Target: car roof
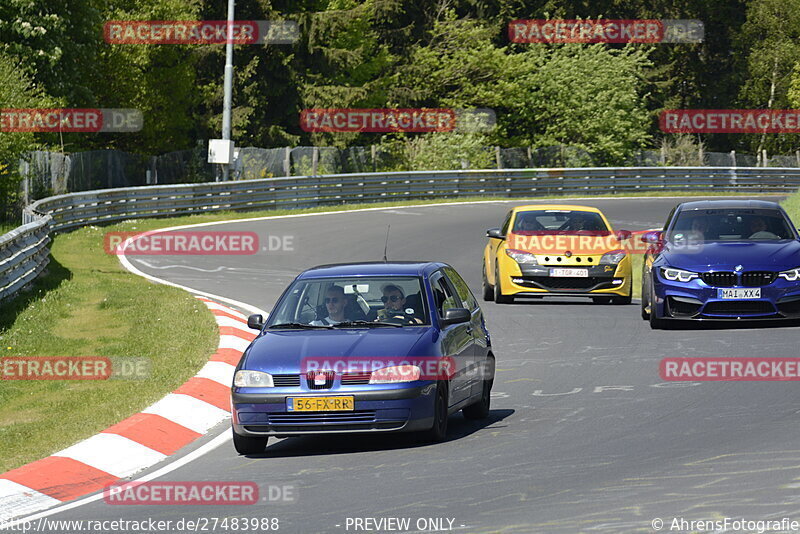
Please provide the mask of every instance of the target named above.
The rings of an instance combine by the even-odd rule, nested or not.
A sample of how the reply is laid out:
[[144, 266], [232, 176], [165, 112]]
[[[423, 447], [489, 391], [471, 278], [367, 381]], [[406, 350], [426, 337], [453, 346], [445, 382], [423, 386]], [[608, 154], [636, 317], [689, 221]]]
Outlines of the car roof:
[[734, 200], [726, 199], [724, 200], [708, 200], [684, 202], [679, 205], [680, 211], [694, 210], [713, 209], [762, 209], [766, 208], [770, 209], [780, 209], [780, 205], [776, 202], [760, 200]]
[[559, 204], [531, 204], [529, 205], [517, 206], [512, 209], [516, 213], [521, 211], [538, 210], [559, 210], [582, 211], [588, 212], [601, 213], [599, 209], [594, 207], [581, 205]]
[[421, 276], [432, 272], [439, 268], [449, 266], [441, 262], [419, 261], [395, 261], [383, 262], [376, 261], [374, 262], [344, 263], [320, 265], [309, 269], [300, 274], [298, 278], [303, 279], [319, 278], [386, 275], [397, 276]]

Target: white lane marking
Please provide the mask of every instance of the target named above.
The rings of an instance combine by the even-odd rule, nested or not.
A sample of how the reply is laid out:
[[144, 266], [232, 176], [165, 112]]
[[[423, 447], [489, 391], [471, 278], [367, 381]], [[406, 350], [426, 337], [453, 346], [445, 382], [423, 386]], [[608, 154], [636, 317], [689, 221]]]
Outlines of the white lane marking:
[[117, 434], [100, 433], [59, 452], [55, 453], [51, 456], [70, 458], [120, 478], [124, 478], [153, 465], [167, 457], [165, 455], [136, 442]]
[[206, 300], [200, 300], [211, 310], [223, 311], [229, 313], [241, 318], [242, 320], [246, 322], [246, 315], [232, 308], [226, 306], [220, 305], [214, 302], [204, 301]]
[[13, 517], [34, 512], [60, 504], [61, 501], [15, 482], [5, 479], [0, 479], [0, 509], [3, 513], [0, 516], [0, 524], [4, 524]]
[[206, 363], [196, 376], [202, 378], [207, 378], [228, 387], [232, 385], [235, 370], [235, 366], [224, 362], [217, 362], [211, 361]]
[[187, 395], [171, 393], [141, 412], [158, 415], [198, 433], [203, 434], [211, 428], [229, 416], [228, 412], [206, 402]]
[[173, 269], [180, 268], [209, 273], [213, 273], [223, 271], [227, 267], [221, 266], [211, 269], [205, 269], [197, 267], [184, 265], [155, 265], [145, 260], [140, 259], [134, 257], [133, 260], [149, 268], [159, 270]]
[[237, 336], [231, 335], [221, 335], [218, 349], [232, 349], [236, 350], [240, 352], [244, 352], [251, 342], [243, 338]]
[[[231, 430], [227, 428], [210, 441], [185, 456], [180, 458], [149, 474], [139, 478], [137, 481], [145, 482], [159, 478], [181, 467], [210, 452], [231, 440]], [[103, 498], [103, 493], [102, 491], [91, 496], [38, 513], [32, 516], [26, 517], [3, 525], [4, 529], [11, 528], [78, 507], [97, 501]]]
[[231, 327], [246, 333], [256, 335], [257, 331], [249, 328], [244, 320], [236, 319], [230, 317], [222, 316], [216, 316], [215, 318], [218, 326], [223, 327]]

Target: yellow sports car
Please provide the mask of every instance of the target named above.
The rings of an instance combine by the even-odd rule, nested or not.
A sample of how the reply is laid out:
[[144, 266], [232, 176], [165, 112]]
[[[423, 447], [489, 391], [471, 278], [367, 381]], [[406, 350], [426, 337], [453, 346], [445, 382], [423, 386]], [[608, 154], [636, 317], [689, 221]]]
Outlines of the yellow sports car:
[[488, 242], [484, 250], [483, 267], [483, 299], [500, 303], [512, 303], [515, 297], [570, 296], [591, 297], [594, 302], [624, 304], [631, 303], [632, 279], [631, 259], [625, 249], [632, 233], [625, 231], [614, 233], [607, 219], [600, 210], [585, 205], [520, 205], [509, 211], [501, 227], [487, 230]]

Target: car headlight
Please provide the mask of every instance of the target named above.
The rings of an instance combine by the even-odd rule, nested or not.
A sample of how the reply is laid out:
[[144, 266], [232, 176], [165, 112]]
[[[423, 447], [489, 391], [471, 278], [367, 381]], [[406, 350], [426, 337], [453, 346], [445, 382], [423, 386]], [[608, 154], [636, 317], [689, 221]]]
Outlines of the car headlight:
[[235, 373], [234, 380], [234, 386], [239, 387], [274, 387], [273, 379], [272, 375], [264, 372], [249, 370], [240, 370]]
[[400, 365], [398, 366], [390, 366], [372, 371], [369, 384], [375, 384], [398, 383], [416, 381], [420, 379], [421, 371], [420, 367], [413, 365]]
[[506, 254], [513, 259], [519, 264], [538, 265], [535, 255], [529, 252], [515, 249], [506, 249]]
[[792, 282], [800, 280], [800, 267], [792, 269], [778, 273], [778, 276]]
[[626, 255], [625, 251], [619, 250], [615, 250], [606, 253], [602, 256], [599, 262], [600, 265], [615, 265], [621, 262]]
[[663, 277], [671, 281], [688, 282], [694, 279], [699, 277], [698, 273], [672, 268], [662, 268], [661, 271]]

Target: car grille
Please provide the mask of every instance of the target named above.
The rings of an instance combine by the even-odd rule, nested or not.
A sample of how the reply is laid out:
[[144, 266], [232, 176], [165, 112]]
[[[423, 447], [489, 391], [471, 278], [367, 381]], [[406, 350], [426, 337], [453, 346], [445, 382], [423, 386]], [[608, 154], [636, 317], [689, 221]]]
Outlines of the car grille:
[[251, 432], [314, 432], [354, 430], [354, 431], [399, 429], [406, 423], [405, 419], [381, 421], [376, 420], [376, 410], [361, 410], [360, 411], [344, 412], [290, 413], [270, 414], [267, 424], [245, 425], [245, 429]]
[[543, 289], [564, 290], [585, 290], [594, 288], [599, 284], [611, 282], [609, 278], [589, 277], [562, 277], [530, 276], [524, 276], [522, 281], [530, 283], [523, 285], [528, 285], [532, 284]]
[[370, 422], [375, 420], [376, 411], [372, 410], [359, 410], [361, 411], [338, 412], [317, 412], [301, 413], [271, 414], [268, 416], [270, 425], [291, 424], [310, 424], [333, 423]]
[[[334, 371], [309, 371], [306, 375], [307, 384], [310, 389], [329, 389], [332, 387], [335, 375]], [[325, 382], [321, 384], [316, 383], [315, 378], [321, 374], [325, 376]]]
[[669, 310], [673, 316], [691, 316], [696, 314], [703, 304], [699, 302], [692, 302], [686, 299], [677, 298], [673, 296], [668, 296], [668, 304]]
[[775, 307], [768, 301], [743, 301], [720, 301], [708, 303], [703, 310], [703, 314], [726, 315], [747, 315], [770, 314], [775, 314]]
[[701, 278], [706, 285], [717, 287], [731, 287], [736, 285], [736, 274], [733, 272], [709, 272], [701, 274]]
[[744, 272], [741, 277], [742, 283], [741, 285], [749, 287], [758, 287], [772, 283], [777, 278], [777, 273], [766, 271], [750, 271], [748, 272]]
[[341, 382], [342, 385], [364, 385], [369, 384], [371, 377], [371, 372], [364, 372], [362, 373], [345, 373], [342, 375]]
[[778, 302], [777, 306], [779, 311], [784, 314], [800, 314], [800, 299], [788, 299], [781, 302]]
[[776, 279], [778, 273], [767, 271], [749, 271], [741, 273], [740, 281], [737, 280], [737, 274], [734, 272], [709, 272], [701, 274], [701, 278], [707, 285], [715, 287], [732, 287], [738, 285], [745, 287], [758, 287], [770, 284]]
[[300, 387], [300, 375], [294, 374], [286, 374], [284, 375], [273, 375], [273, 383], [275, 387]]

